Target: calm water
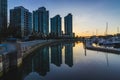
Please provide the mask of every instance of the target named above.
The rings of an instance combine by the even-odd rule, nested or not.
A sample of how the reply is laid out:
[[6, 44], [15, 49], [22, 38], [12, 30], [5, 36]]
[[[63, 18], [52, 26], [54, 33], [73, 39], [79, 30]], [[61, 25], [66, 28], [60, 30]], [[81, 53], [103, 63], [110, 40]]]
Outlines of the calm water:
[[108, 53], [93, 51], [89, 50], [85, 50], [82, 43], [60, 43], [56, 44], [53, 44], [49, 46], [44, 47], [37, 50], [33, 53], [35, 55], [30, 56], [27, 58], [23, 60], [23, 64], [22, 67], [17, 70], [13, 71], [8, 75], [6, 75], [6, 79], [1, 79], [4, 80], [120, 80], [120, 55]]

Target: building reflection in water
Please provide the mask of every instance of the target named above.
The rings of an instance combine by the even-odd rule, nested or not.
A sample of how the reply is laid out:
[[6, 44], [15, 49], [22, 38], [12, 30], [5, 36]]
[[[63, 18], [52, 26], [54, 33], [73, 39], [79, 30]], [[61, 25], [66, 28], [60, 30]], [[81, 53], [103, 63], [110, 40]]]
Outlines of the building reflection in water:
[[[23, 62], [21, 66], [20, 64], [20, 67], [14, 70], [13, 70], [4, 76], [0, 80], [59, 80], [61, 78], [65, 80], [67, 80], [67, 78], [72, 79], [73, 79], [72, 77], [74, 77], [75, 79], [73, 80], [79, 79], [79, 80], [83, 78], [83, 79], [85, 78], [86, 80], [86, 75], [82, 77], [78, 76], [80, 75], [78, 74], [87, 73], [89, 72], [85, 70], [87, 69], [84, 69], [84, 66], [86, 66], [86, 64], [82, 64], [82, 67], [81, 64], [82, 63], [73, 63], [74, 61], [73, 55], [75, 55], [76, 58], [80, 58], [82, 57], [77, 55], [79, 55], [79, 52], [82, 48], [81, 54], [83, 51], [83, 47], [80, 42], [80, 47], [78, 43], [78, 46], [75, 46], [74, 43], [68, 43], [64, 42], [61, 44], [53, 44], [50, 46], [46, 46], [42, 48], [39, 48], [36, 50], [31, 54], [24, 59], [23, 59], [22, 63]], [[96, 77], [93, 77], [93, 79], [96, 78], [96, 80], [98, 79], [99, 75], [99, 74], [103, 73], [103, 78], [108, 78], [110, 77], [107, 75], [112, 75], [114, 76], [109, 78], [112, 78], [115, 77], [119, 78], [120, 77], [115, 75], [119, 75], [118, 69], [114, 69], [116, 70], [109, 74], [109, 70], [106, 76], [104, 76], [104, 70], [108, 70], [109, 69], [108, 66], [109, 67], [113, 70], [115, 70], [113, 69], [119, 65], [116, 65], [112, 67], [109, 65], [109, 52], [108, 54], [104, 53], [99, 54], [95, 54], [92, 56], [86, 55], [86, 50], [85, 51], [85, 55], [89, 57], [89, 59], [87, 58], [85, 59], [86, 63], [87, 63], [95, 65], [96, 69], [95, 71], [95, 75]], [[105, 61], [102, 61], [103, 65], [105, 65], [104, 67], [101, 67], [101, 65], [98, 65], [98, 62], [102, 63], [101, 62], [101, 58], [99, 58], [99, 56], [103, 56], [103, 58], [102, 59], [106, 58], [107, 64], [107, 66], [106, 66]], [[93, 60], [89, 63], [88, 60], [90, 59], [94, 59], [94, 55], [96, 57], [98, 57], [98, 59]], [[80, 71], [76, 71], [78, 70], [80, 66], [81, 66], [82, 72]], [[17, 55], [11, 55], [13, 56], [9, 58], [11, 59], [15, 59], [13, 57]], [[88, 73], [87, 78], [92, 78], [91, 75], [90, 76]], [[87, 70], [94, 71], [91, 69], [92, 67], [91, 65], [90, 68]], [[117, 55], [112, 55], [114, 57], [120, 57]], [[75, 73], [74, 75], [68, 72], [72, 72], [71, 71]], [[1, 58], [0, 60], [0, 65], [2, 65]], [[114, 61], [115, 60], [110, 58], [110, 60]], [[68, 75], [73, 76], [69, 78]], [[93, 53], [96, 53], [96, 51], [93, 51]], [[82, 59], [78, 59], [79, 62]], [[49, 64], [53, 64], [56, 66], [51, 65]], [[87, 51], [88, 52], [92, 53], [91, 52], [91, 51]], [[76, 54], [72, 54], [75, 52], [76, 52]], [[50, 73], [47, 75], [48, 71]], [[51, 68], [51, 73], [50, 70], [50, 66]], [[71, 69], [67, 68], [70, 67]], [[74, 48], [73, 48], [74, 46], [76, 47]], [[76, 49], [77, 51], [77, 52], [75, 51]], [[67, 67], [65, 66], [66, 64], [67, 66]], [[110, 55], [111, 57], [111, 53]], [[97, 60], [97, 64], [96, 61]], [[11, 65], [13, 65], [12, 63]], [[74, 64], [74, 68], [73, 66]], [[57, 69], [56, 67], [57, 65]], [[57, 77], [58, 75], [58, 79]], [[76, 57], [77, 56], [79, 57]], [[84, 56], [83, 57], [84, 59]], [[56, 78], [53, 78], [54, 77]]]
[[52, 45], [51, 48], [51, 63], [55, 64], [57, 66], [61, 66], [62, 62], [62, 45]]
[[29, 57], [29, 58], [24, 60], [23, 63], [23, 69], [24, 73], [23, 71], [23, 77], [27, 76], [28, 75], [30, 74], [28, 73], [35, 72], [39, 73], [39, 75], [44, 76], [48, 73], [47, 72], [51, 71], [50, 70], [49, 56], [49, 47], [43, 47], [45, 48], [41, 48], [34, 53], [32, 53], [36, 55]]
[[[45, 48], [41, 48], [39, 56], [38, 60], [39, 58], [38, 62], [34, 63], [36, 64], [34, 67], [35, 71], [39, 73], [40, 75], [45, 76], [47, 73], [48, 72], [50, 71], [50, 67], [49, 58], [49, 47], [43, 47]], [[36, 60], [37, 55], [35, 58]]]
[[[56, 45], [52, 44], [54, 45], [43, 47], [44, 48], [40, 48], [32, 53], [32, 55], [27, 57], [28, 58], [23, 59], [23, 62], [22, 67], [21, 67], [18, 75], [21, 76], [18, 80], [22, 80], [26, 79], [26, 80], [30, 77], [29, 76], [35, 77], [37, 74], [37, 76], [39, 75], [40, 77], [45, 76], [48, 74], [46, 73], [50, 71], [50, 61], [51, 59], [51, 63], [59, 67], [61, 66], [62, 62], [62, 49], [64, 45], [65, 57], [65, 64], [69, 66], [70, 67], [74, 66], [73, 65], [73, 46], [75, 45], [71, 44], [60, 44], [58, 45], [54, 44]], [[51, 57], [49, 57], [49, 54], [51, 53]], [[49, 52], [50, 50], [51, 52]]]
[[70, 67], [74, 66], [73, 65], [73, 44], [65, 44], [65, 64], [66, 64]]

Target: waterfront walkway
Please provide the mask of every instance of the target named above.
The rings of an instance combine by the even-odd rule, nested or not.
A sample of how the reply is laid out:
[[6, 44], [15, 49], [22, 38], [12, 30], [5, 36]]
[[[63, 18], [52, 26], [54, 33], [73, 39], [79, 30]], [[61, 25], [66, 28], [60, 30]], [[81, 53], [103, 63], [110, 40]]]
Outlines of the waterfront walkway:
[[18, 54], [21, 53], [22, 53], [22, 57], [24, 58], [25, 57], [33, 51], [39, 47], [42, 46], [49, 44], [56, 41], [57, 40], [33, 40], [35, 41], [22, 42], [18, 42], [17, 44], [17, 48]]
[[4, 72], [4, 74], [7, 73], [11, 68], [15, 67], [19, 67], [22, 63], [23, 58], [24, 58], [29, 55], [33, 53], [32, 52], [38, 48], [52, 43], [58, 41], [56, 40], [36, 40], [32, 41], [22, 42], [10, 43], [0, 44], [0, 78], [3, 74]]
[[15, 45], [10, 43], [5, 43], [7, 44], [0, 44], [0, 49], [1, 47], [0, 52], [0, 54], [7, 52], [12, 52], [16, 51], [16, 49]]

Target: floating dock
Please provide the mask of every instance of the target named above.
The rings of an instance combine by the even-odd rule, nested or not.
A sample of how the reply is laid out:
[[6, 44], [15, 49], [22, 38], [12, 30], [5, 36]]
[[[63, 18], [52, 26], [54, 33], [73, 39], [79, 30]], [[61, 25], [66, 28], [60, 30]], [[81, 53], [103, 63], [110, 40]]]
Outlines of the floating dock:
[[101, 47], [93, 46], [92, 43], [88, 42], [85, 42], [87, 43], [83, 43], [85, 44], [85, 48], [90, 50], [94, 50], [103, 52], [112, 53], [120, 54], [120, 49], [113, 48], [105, 47]]

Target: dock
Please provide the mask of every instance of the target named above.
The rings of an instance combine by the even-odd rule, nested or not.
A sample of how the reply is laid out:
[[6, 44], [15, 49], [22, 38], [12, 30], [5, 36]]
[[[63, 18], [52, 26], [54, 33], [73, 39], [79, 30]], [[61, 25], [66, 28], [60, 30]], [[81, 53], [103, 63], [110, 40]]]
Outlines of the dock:
[[98, 51], [110, 53], [120, 54], [120, 49], [114, 48], [105, 47], [101, 47], [93, 46], [92, 43], [88, 42], [85, 42], [84, 44], [86, 49]]

